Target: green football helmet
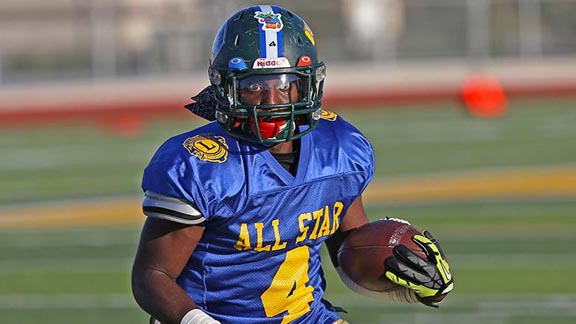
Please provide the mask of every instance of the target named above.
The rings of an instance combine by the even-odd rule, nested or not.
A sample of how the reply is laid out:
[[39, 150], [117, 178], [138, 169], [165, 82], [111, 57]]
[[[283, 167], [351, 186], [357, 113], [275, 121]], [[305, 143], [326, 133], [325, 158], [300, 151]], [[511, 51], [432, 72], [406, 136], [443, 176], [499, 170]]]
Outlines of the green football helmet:
[[325, 73], [325, 64], [319, 61], [312, 32], [304, 20], [289, 10], [277, 6], [261, 5], [243, 9], [234, 14], [221, 26], [214, 40], [208, 73], [218, 104], [216, 111], [216, 119], [225, 130], [234, 137], [267, 145], [294, 140], [312, 131], [316, 126], [321, 116], [321, 102]]

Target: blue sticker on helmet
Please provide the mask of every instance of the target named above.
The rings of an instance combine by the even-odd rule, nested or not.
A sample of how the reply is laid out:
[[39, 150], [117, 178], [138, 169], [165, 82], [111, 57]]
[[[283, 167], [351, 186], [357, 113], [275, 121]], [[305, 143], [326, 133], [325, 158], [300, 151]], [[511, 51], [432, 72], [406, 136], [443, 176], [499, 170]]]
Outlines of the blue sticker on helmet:
[[231, 69], [235, 69], [242, 70], [247, 69], [247, 67], [244, 60], [242, 58], [238, 57], [233, 57], [235, 58], [230, 59], [228, 63], [228, 67]]

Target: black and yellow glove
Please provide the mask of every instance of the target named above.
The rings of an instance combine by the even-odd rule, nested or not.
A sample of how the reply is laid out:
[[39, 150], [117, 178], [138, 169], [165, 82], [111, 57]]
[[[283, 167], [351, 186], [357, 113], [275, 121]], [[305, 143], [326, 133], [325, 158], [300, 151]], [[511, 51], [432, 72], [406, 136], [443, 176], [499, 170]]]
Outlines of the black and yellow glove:
[[414, 235], [413, 241], [423, 248], [427, 256], [427, 261], [403, 245], [398, 245], [393, 249], [394, 257], [388, 257], [385, 261], [385, 265], [387, 270], [385, 274], [387, 278], [399, 285], [412, 289], [415, 293], [419, 301], [428, 306], [437, 307], [444, 298], [453, 288], [453, 280], [447, 260], [437, 241], [428, 231], [424, 231], [422, 235]]

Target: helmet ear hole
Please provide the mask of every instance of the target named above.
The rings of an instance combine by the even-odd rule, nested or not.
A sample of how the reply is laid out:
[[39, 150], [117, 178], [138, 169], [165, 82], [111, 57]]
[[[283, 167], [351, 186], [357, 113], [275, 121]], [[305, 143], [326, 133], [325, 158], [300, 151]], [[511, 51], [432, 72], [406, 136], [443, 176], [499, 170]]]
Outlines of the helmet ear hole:
[[297, 37], [297, 44], [299, 45], [303, 45], [304, 43], [302, 38], [299, 34]]
[[237, 48], [239, 45], [239, 35], [236, 35], [234, 42], [234, 44]]

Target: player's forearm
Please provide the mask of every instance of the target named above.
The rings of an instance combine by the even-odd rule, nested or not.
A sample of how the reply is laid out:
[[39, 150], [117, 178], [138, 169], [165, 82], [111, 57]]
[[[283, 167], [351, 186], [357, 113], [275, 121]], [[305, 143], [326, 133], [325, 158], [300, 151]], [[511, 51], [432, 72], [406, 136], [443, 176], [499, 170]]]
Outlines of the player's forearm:
[[179, 324], [183, 316], [192, 309], [197, 308], [196, 304], [189, 297], [176, 283], [173, 278], [171, 278], [165, 273], [157, 269], [147, 269], [143, 270], [134, 270], [132, 274], [132, 289], [134, 297], [141, 308], [165, 324]]

